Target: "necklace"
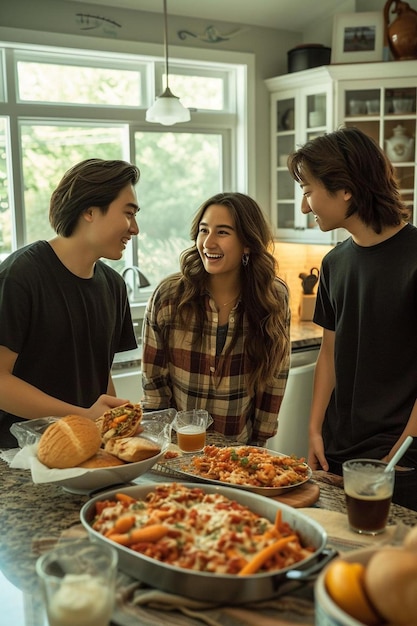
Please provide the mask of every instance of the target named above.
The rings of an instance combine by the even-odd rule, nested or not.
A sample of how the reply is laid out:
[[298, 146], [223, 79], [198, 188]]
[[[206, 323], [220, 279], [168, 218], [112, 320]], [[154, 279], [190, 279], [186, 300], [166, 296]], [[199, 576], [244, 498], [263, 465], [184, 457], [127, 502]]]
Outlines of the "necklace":
[[239, 295], [232, 299], [220, 305], [218, 305], [218, 309], [222, 308], [233, 302], [235, 302], [239, 297]]

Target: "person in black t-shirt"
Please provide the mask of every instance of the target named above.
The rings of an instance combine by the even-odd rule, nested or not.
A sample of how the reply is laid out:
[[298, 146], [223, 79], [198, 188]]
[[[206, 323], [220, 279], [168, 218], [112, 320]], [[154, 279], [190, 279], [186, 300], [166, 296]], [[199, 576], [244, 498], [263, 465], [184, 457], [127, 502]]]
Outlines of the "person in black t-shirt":
[[88, 159], [72, 167], [63, 177], [51, 197], [49, 217], [57, 236], [49, 241], [37, 241], [13, 252], [0, 266], [0, 447], [16, 447], [16, 440], [9, 431], [11, 423], [25, 419], [76, 414], [94, 419], [107, 410], [128, 401], [117, 397], [110, 373], [115, 352], [137, 347], [125, 283], [122, 277], [99, 258], [120, 259], [129, 240], [139, 232], [136, 216], [139, 209], [135, 189], [140, 171], [133, 165], [124, 161]]
[[[313, 213], [321, 230], [326, 232], [338, 228], [345, 228], [351, 236], [331, 250], [323, 259], [313, 321], [323, 327], [323, 339], [316, 367], [311, 411], [308, 461], [312, 468], [342, 474], [342, 462], [350, 458], [365, 457], [389, 461], [407, 435], [417, 437], [417, 228], [406, 221], [409, 212], [401, 200], [393, 166], [376, 142], [358, 129], [349, 126], [309, 141], [289, 157], [289, 170], [294, 179], [299, 182], [303, 192], [302, 213]], [[396, 471], [394, 501], [417, 511], [417, 438], [400, 463], [406, 471]]]

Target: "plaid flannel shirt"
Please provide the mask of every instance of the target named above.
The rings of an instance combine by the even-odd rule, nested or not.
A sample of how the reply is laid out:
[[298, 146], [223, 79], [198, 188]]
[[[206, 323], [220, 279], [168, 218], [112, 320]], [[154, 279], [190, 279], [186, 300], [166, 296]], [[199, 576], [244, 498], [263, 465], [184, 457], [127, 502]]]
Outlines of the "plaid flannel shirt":
[[[244, 352], [244, 339], [248, 331], [246, 315], [239, 324], [237, 342], [226, 358], [225, 353], [232, 340], [235, 325], [241, 316], [236, 315], [240, 302], [230, 311], [226, 341], [221, 354], [216, 357], [216, 337], [218, 325], [218, 314], [213, 300], [207, 293], [205, 297], [206, 319], [202, 334], [191, 321], [186, 329], [180, 327], [178, 323], [170, 327], [168, 347], [164, 345], [162, 331], [167, 323], [171, 324], [174, 316], [173, 286], [164, 280], [155, 291], [147, 306], [143, 327], [142, 383], [144, 392], [143, 405], [145, 410], [156, 410], [173, 407], [177, 410], [206, 409], [214, 420], [213, 430], [243, 443], [255, 442], [261, 445], [277, 432], [278, 414], [283, 397], [288, 375], [290, 356], [290, 347], [280, 369], [276, 372], [274, 383], [260, 393], [250, 396], [247, 391], [244, 377], [248, 370], [248, 362]], [[284, 294], [284, 300], [288, 306], [288, 290], [281, 281], [276, 280], [277, 293]], [[289, 333], [290, 315], [288, 308], [287, 323]]]

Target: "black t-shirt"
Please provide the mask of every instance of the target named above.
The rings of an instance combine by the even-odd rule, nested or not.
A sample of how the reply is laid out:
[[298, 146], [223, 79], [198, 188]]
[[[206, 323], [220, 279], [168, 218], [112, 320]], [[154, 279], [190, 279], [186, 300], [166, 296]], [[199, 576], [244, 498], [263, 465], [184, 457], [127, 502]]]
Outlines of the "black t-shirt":
[[[81, 279], [70, 272], [60, 261], [47, 241], [40, 241], [22, 248], [10, 255], [0, 266], [0, 344], [19, 354], [15, 364], [14, 374], [50, 395], [75, 405], [87, 407], [94, 403], [99, 395], [106, 392], [109, 374], [115, 352], [133, 349], [136, 345], [125, 283], [118, 273], [101, 261], [96, 262], [94, 276], [90, 279]], [[14, 438], [10, 439], [9, 427], [11, 423], [20, 419], [0, 411], [0, 446], [15, 445]]]
[[[336, 246], [323, 260], [314, 321], [325, 328], [335, 331], [335, 361], [336, 385], [327, 409], [323, 430], [326, 457], [337, 462], [356, 457], [382, 458], [387, 454], [405, 427], [417, 396], [417, 228], [408, 225], [388, 240], [370, 247], [362, 247], [355, 244], [351, 238]], [[417, 439], [403, 459], [403, 463], [417, 467]]]

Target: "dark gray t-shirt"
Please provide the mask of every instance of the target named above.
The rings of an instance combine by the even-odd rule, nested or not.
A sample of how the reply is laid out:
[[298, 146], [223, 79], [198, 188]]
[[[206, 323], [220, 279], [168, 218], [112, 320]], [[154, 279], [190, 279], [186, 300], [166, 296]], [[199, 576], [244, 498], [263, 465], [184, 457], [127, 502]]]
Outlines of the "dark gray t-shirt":
[[[99, 260], [96, 264], [94, 276], [90, 279], [81, 279], [70, 272], [60, 261], [47, 241], [40, 241], [20, 249], [8, 257], [0, 266], [0, 344], [19, 354], [14, 369], [14, 374], [50, 395], [72, 404], [87, 407], [94, 403], [99, 395], [106, 392], [109, 374], [115, 352], [133, 349], [137, 346], [132, 324], [125, 283], [119, 274]], [[20, 419], [0, 411], [0, 446], [14, 445], [9, 429], [11, 423]]]
[[[389, 239], [375, 246], [363, 247], [356, 245], [351, 238], [338, 245], [323, 258], [314, 322], [325, 328], [335, 331], [335, 356], [336, 386], [327, 409], [323, 430], [326, 457], [337, 462], [356, 457], [382, 458], [387, 454], [407, 423], [417, 396], [417, 228], [407, 224], [402, 230]], [[417, 467], [417, 441], [409, 450], [403, 462]]]

